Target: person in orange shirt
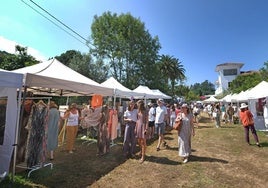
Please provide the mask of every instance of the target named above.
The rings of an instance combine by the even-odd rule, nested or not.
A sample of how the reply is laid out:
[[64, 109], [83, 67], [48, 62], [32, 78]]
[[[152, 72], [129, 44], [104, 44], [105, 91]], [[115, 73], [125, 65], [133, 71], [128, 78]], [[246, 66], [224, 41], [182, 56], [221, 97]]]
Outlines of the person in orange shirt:
[[254, 126], [254, 122], [252, 113], [251, 112], [248, 108], [248, 106], [244, 103], [242, 103], [240, 109], [240, 118], [241, 122], [244, 127], [245, 133], [245, 139], [248, 144], [249, 145], [250, 145], [249, 134], [249, 129], [250, 129], [258, 147], [261, 147], [261, 144], [260, 146], [258, 136], [256, 130]]

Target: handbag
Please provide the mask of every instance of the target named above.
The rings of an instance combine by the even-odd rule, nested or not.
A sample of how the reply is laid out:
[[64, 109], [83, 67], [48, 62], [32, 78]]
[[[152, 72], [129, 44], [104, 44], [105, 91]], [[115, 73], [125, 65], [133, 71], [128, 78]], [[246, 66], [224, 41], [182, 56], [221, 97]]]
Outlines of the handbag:
[[182, 123], [182, 114], [180, 114], [182, 113], [178, 114], [178, 116], [175, 121], [174, 126], [173, 126], [175, 130], [180, 131]]
[[181, 127], [182, 123], [182, 120], [178, 120], [180, 121], [176, 121], [174, 124], [174, 129], [179, 131]]

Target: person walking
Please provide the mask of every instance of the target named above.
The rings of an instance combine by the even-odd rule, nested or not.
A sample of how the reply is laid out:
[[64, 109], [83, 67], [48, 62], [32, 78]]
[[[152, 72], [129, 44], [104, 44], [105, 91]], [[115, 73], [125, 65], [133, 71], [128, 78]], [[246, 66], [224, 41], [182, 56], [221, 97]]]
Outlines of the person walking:
[[195, 135], [194, 124], [193, 116], [190, 112], [190, 110], [187, 104], [186, 103], [181, 106], [181, 113], [177, 115], [176, 121], [182, 121], [182, 123], [179, 131], [178, 132], [178, 144], [179, 148], [178, 151], [178, 155], [183, 158], [183, 163], [187, 163], [189, 159], [189, 157], [191, 153], [191, 137]]
[[215, 106], [214, 110], [215, 116], [215, 124], [216, 128], [219, 128], [221, 125], [221, 114], [220, 105], [218, 102]]
[[194, 124], [195, 122], [198, 129], [199, 123], [199, 117], [198, 117], [200, 113], [200, 110], [196, 103], [195, 103], [193, 108], [194, 122]]
[[147, 147], [146, 143], [148, 127], [148, 115], [147, 115], [145, 106], [143, 100], [139, 100], [137, 103], [138, 118], [137, 121], [135, 131], [137, 139], [140, 149], [140, 155], [141, 157], [140, 162], [142, 163], [145, 159], [146, 147]]
[[221, 121], [224, 122], [225, 125], [227, 121], [226, 109], [225, 104], [222, 104], [220, 110], [221, 108]]
[[249, 129], [250, 129], [255, 140], [257, 146], [260, 147], [258, 136], [255, 128], [254, 123], [253, 115], [249, 109], [246, 103], [242, 103], [240, 107], [240, 119], [242, 124], [244, 128], [245, 136], [245, 140], [249, 146], [250, 144], [249, 133]]
[[232, 124], [233, 123], [234, 109], [231, 103], [229, 103], [226, 111], [228, 116], [228, 120], [229, 124]]
[[148, 103], [149, 110], [148, 115], [148, 130], [149, 128], [147, 135], [148, 133], [148, 137], [149, 139], [154, 138], [155, 130], [155, 124], [156, 108], [155, 109], [154, 104], [150, 103]]
[[164, 100], [160, 98], [160, 99], [157, 100], [157, 103], [158, 105], [156, 109], [155, 127], [158, 135], [159, 136], [158, 140], [157, 149], [155, 150], [160, 151], [160, 147], [163, 141], [163, 145], [166, 146], [168, 145], [164, 139], [165, 127], [165, 123], [168, 116], [167, 117], [167, 113], [168, 115], [166, 107], [164, 105]]
[[170, 116], [170, 125], [172, 129], [174, 124], [175, 123], [176, 115], [176, 110], [174, 105], [175, 104], [171, 105]]
[[129, 102], [127, 110], [124, 113], [125, 129], [123, 145], [123, 153], [125, 157], [133, 157], [135, 156], [134, 153], [136, 143], [135, 130], [137, 120], [138, 112], [136, 108], [135, 109], [135, 104], [134, 100], [133, 100]]
[[58, 109], [58, 107], [54, 101], [50, 101], [49, 106], [48, 124], [47, 137], [47, 149], [49, 153], [50, 160], [53, 160], [54, 158], [54, 151], [58, 146], [58, 134], [60, 118], [60, 113]]

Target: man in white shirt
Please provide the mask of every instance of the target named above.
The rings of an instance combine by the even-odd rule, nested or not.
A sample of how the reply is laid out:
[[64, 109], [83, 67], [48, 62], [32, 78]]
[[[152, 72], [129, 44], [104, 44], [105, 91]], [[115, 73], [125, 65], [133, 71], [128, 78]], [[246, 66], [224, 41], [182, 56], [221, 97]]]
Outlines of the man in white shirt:
[[148, 121], [149, 135], [149, 139], [154, 137], [155, 129], [155, 124], [156, 108], [155, 109], [154, 104], [150, 103], [148, 103], [149, 110], [148, 113]]
[[167, 110], [165, 106], [164, 105], [164, 100], [160, 98], [157, 102], [158, 105], [156, 109], [155, 126], [157, 133], [159, 137], [158, 141], [157, 150], [158, 151], [160, 150], [160, 146], [163, 141], [164, 146], [166, 146], [167, 145], [165, 141], [164, 140], [165, 127], [165, 123], [167, 119]]

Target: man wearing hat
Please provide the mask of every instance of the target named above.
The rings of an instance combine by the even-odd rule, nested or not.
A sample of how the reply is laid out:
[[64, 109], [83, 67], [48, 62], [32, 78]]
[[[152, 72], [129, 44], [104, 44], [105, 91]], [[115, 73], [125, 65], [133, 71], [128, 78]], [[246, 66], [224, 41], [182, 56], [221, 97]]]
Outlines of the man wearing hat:
[[253, 115], [252, 114], [248, 108], [248, 105], [246, 103], [242, 103], [240, 107], [240, 118], [241, 122], [244, 127], [245, 133], [245, 139], [248, 144], [249, 145], [250, 145], [249, 134], [249, 129], [250, 129], [258, 147], [260, 147], [258, 136], [256, 131], [254, 125]]
[[167, 110], [165, 106], [164, 105], [164, 100], [161, 98], [157, 100], [157, 103], [158, 105], [156, 109], [155, 126], [155, 128], [159, 137], [158, 141], [157, 150], [158, 151], [160, 150], [160, 146], [162, 142], [166, 147], [166, 142], [164, 140], [165, 127], [165, 123], [167, 119]]

